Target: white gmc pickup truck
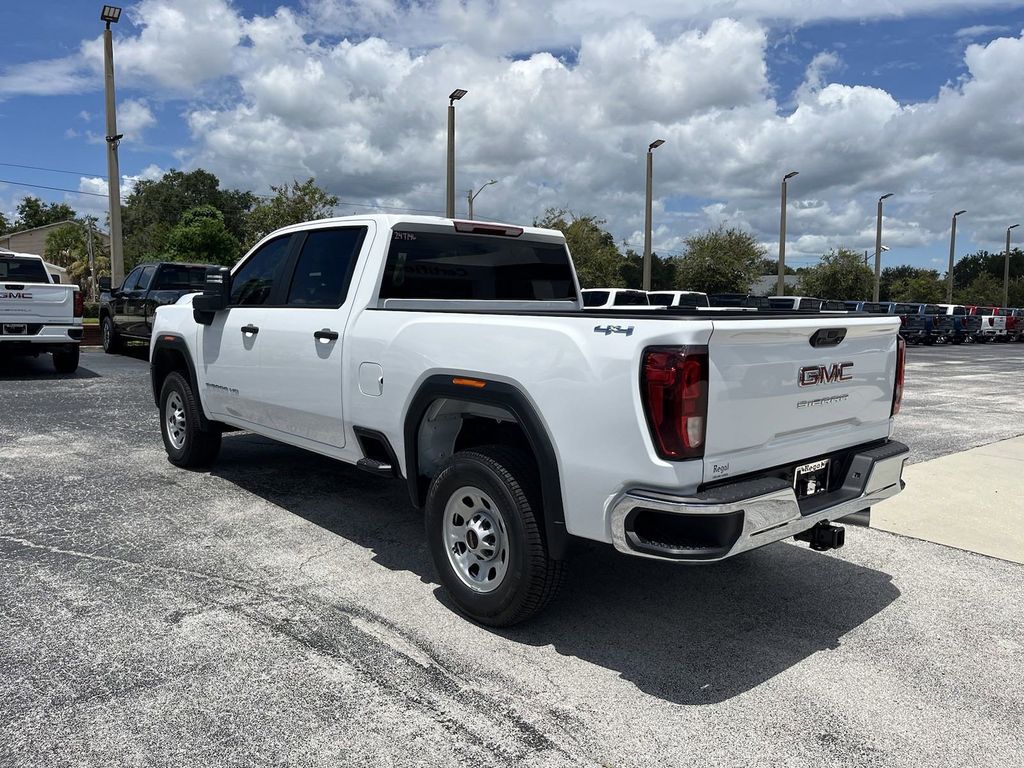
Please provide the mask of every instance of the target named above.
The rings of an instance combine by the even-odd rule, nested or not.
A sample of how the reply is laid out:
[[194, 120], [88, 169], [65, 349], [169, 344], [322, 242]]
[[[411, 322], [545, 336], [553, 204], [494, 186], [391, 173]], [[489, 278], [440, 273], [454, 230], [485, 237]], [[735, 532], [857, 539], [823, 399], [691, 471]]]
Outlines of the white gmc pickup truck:
[[318, 221], [282, 229], [265, 238], [232, 269], [210, 270], [205, 290], [158, 309], [151, 344], [152, 385], [167, 455], [178, 466], [201, 466], [216, 459], [224, 426], [247, 430], [347, 462], [381, 476], [405, 479], [414, 505], [425, 510], [426, 537], [441, 580], [462, 612], [485, 625], [513, 625], [544, 607], [559, 586], [568, 543], [574, 536], [609, 543], [625, 554], [691, 563], [709, 563], [794, 535], [821, 550], [843, 545], [843, 530], [832, 521], [866, 513], [873, 503], [900, 492], [907, 447], [889, 439], [902, 397], [904, 352], [898, 317], [670, 307], [660, 312], [586, 311], [565, 240], [557, 231], [435, 218], [376, 215]]
[[53, 283], [43, 261], [39, 256], [0, 250], [0, 354], [37, 355], [41, 353], [51, 353], [54, 367], [60, 373], [73, 373], [79, 365], [79, 347], [82, 337], [83, 298], [77, 286]]

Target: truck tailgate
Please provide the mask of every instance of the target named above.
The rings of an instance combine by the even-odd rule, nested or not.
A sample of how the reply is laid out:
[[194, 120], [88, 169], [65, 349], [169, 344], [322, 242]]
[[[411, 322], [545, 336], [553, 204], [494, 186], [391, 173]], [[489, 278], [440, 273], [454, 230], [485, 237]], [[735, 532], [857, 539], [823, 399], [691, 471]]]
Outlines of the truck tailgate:
[[[898, 319], [889, 317], [836, 317], [715, 322], [709, 345], [709, 399], [704, 471], [704, 483], [823, 456], [832, 451], [888, 437], [896, 366]], [[815, 335], [824, 329], [835, 329], [843, 338], [838, 344], [820, 343]]]
[[73, 286], [36, 283], [20, 283], [0, 282], [0, 322], [7, 321], [22, 323], [72, 323], [74, 311]]

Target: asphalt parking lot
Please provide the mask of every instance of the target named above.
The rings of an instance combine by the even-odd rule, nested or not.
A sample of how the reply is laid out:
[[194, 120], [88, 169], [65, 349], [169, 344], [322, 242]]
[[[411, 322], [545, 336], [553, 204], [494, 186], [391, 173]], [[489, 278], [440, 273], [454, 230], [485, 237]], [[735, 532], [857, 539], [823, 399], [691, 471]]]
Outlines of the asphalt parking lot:
[[[0, 612], [0, 766], [219, 765], [487, 765], [1016, 766], [1024, 749], [1024, 568], [1016, 564], [870, 529], [848, 528], [846, 548], [823, 555], [791, 542], [773, 545], [718, 565], [687, 568], [632, 559], [596, 544], [578, 548], [561, 598], [539, 620], [508, 631], [476, 627], [450, 611], [433, 575], [419, 519], [400, 486], [246, 433], [226, 435], [220, 461], [209, 474], [181, 471], [165, 461], [143, 356], [115, 357], [87, 351], [73, 380], [53, 375], [48, 361], [0, 361]], [[1020, 378], [1024, 345], [910, 349], [907, 395], [897, 437], [913, 446], [915, 462], [1024, 432]]]

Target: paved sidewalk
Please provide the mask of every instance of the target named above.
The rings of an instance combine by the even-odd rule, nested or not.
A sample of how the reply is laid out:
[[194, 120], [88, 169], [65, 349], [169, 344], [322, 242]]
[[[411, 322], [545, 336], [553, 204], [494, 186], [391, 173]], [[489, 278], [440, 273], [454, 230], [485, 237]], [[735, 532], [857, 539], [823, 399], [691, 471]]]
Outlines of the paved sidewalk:
[[1024, 564], [1024, 436], [990, 444], [906, 467], [904, 476], [907, 486], [903, 493], [872, 507], [871, 527]]

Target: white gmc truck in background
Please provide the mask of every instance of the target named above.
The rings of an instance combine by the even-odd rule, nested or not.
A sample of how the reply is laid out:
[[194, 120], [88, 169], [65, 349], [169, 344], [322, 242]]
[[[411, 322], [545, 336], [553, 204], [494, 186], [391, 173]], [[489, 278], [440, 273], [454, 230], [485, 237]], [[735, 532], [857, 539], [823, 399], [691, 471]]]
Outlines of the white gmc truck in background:
[[157, 310], [151, 346], [152, 381], [165, 448], [172, 463], [190, 468], [214, 461], [224, 428], [241, 428], [359, 466], [377, 475], [405, 479], [413, 504], [425, 510], [426, 539], [441, 580], [460, 610], [479, 622], [499, 626], [519, 622], [544, 607], [558, 588], [569, 541], [575, 536], [604, 542], [629, 555], [690, 563], [708, 563], [793, 536], [823, 550], [843, 545], [843, 529], [832, 522], [866, 512], [873, 503], [900, 492], [907, 447], [890, 439], [902, 396], [904, 349], [896, 317], [791, 311], [667, 308], [657, 313], [585, 309], [564, 237], [555, 231], [449, 219], [377, 215], [316, 221], [279, 230], [263, 240], [232, 269], [210, 270], [205, 290]]
[[77, 369], [79, 361], [79, 346], [82, 338], [83, 298], [77, 286], [54, 284], [40, 256], [0, 251], [0, 355], [35, 355], [51, 352], [54, 367], [60, 373], [72, 373]]

